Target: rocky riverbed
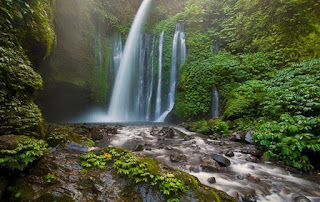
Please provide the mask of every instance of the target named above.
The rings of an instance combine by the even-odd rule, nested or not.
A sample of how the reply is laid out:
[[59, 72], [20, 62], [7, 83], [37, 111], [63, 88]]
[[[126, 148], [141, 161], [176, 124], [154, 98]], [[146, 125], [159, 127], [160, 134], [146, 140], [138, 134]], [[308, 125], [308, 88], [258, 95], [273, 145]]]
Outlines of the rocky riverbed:
[[107, 134], [102, 128], [99, 133], [103, 135], [96, 141], [96, 146], [101, 147], [111, 145], [117, 147], [122, 147], [128, 149], [137, 153], [141, 153], [188, 172], [199, 179], [202, 183], [208, 186], [212, 186], [226, 192], [235, 198], [240, 201], [291, 201], [302, 202], [306, 201], [320, 202], [320, 176], [303, 173], [291, 168], [287, 168], [267, 161], [263, 161], [261, 157], [262, 153], [254, 145], [250, 144], [250, 132], [247, 136], [247, 142], [240, 142], [239, 134], [234, 134], [232, 138], [218, 139], [214, 140], [209, 137], [190, 132], [183, 128], [172, 126], [126, 126], [124, 127], [119, 127], [116, 134]]
[[[85, 146], [81, 143], [89, 141], [83, 139], [79, 141], [71, 140], [61, 143], [50, 142], [57, 145], [50, 150], [50, 154], [39, 162], [28, 172], [18, 176], [15, 183], [10, 182], [2, 176], [0, 185], [14, 185], [14, 190], [9, 191], [22, 194], [23, 201], [135, 201], [165, 201], [164, 196], [156, 189], [145, 183], [136, 184], [129, 180], [120, 176], [110, 167], [103, 171], [95, 168], [86, 173], [80, 165], [80, 156], [89, 151], [96, 152], [103, 148], [112, 146], [130, 150], [138, 156], [143, 155], [153, 158], [164, 164], [159, 167], [171, 170], [166, 165], [174, 167], [193, 175], [203, 184], [198, 187], [207, 198], [209, 191], [207, 187], [212, 187], [222, 191], [216, 191], [224, 202], [234, 200], [224, 193], [225, 192], [239, 201], [267, 201], [320, 202], [320, 175], [303, 173], [294, 169], [285, 167], [263, 160], [261, 151], [251, 144], [250, 137], [254, 131], [243, 133], [234, 133], [230, 138], [219, 138], [211, 136], [206, 136], [188, 131], [182, 127], [172, 126], [137, 125], [127, 126], [93, 125], [82, 124], [66, 126], [82, 137], [89, 138], [95, 142], [95, 146]], [[180, 201], [208, 201], [208, 199], [199, 199], [198, 193], [189, 191]], [[17, 200], [11, 193], [9, 200]], [[51, 132], [58, 133], [54, 126]], [[0, 195], [4, 190], [0, 189]], [[8, 191], [4, 196], [9, 195]]]

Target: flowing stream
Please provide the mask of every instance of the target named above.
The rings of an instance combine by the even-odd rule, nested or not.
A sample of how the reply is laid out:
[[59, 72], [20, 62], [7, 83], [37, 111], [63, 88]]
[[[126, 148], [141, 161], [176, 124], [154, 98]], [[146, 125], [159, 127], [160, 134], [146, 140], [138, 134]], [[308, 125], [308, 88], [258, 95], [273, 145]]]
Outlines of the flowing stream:
[[[102, 140], [96, 144], [99, 148], [111, 145], [117, 147], [121, 147], [144, 154], [151, 157], [183, 170], [198, 178], [200, 182], [208, 186], [212, 186], [217, 189], [223, 190], [240, 201], [279, 202], [293, 201], [298, 202], [307, 201], [320, 202], [320, 176], [304, 173], [300, 173], [293, 169], [287, 169], [270, 162], [264, 161], [259, 158], [255, 160], [253, 155], [258, 152], [254, 145], [230, 141], [226, 139], [213, 140], [205, 136], [190, 132], [183, 128], [172, 126], [167, 127], [161, 126], [142, 126], [127, 126], [119, 128], [117, 134], [113, 135], [109, 134]], [[213, 154], [217, 154], [230, 160], [230, 166], [221, 168], [213, 172], [209, 172], [202, 169], [202, 159], [207, 156]], [[215, 177], [216, 183], [210, 184], [207, 179]], [[235, 154], [229, 158], [225, 155], [231, 151]]]

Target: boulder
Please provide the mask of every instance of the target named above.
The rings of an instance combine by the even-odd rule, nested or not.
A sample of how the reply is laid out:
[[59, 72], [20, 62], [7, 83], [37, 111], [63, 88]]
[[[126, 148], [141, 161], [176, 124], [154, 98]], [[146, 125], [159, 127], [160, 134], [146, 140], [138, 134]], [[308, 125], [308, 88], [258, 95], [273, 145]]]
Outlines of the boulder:
[[253, 144], [253, 140], [252, 137], [255, 132], [256, 131], [251, 130], [247, 132], [245, 136], [245, 141], [250, 144]]
[[172, 153], [171, 155], [170, 153], [170, 158], [171, 162], [176, 163], [187, 162], [187, 156], [183, 155], [185, 154], [176, 153]]
[[219, 163], [220, 166], [223, 167], [227, 167], [231, 165], [231, 164], [230, 160], [223, 156], [218, 154], [214, 154], [210, 155], [212, 159]]
[[104, 133], [99, 132], [95, 132], [97, 133], [93, 133], [91, 136], [91, 139], [95, 141], [98, 141], [103, 139]]
[[213, 172], [220, 171], [221, 168], [219, 164], [209, 156], [205, 156], [205, 157], [201, 159], [201, 162], [200, 167], [201, 167], [203, 171], [208, 172]]

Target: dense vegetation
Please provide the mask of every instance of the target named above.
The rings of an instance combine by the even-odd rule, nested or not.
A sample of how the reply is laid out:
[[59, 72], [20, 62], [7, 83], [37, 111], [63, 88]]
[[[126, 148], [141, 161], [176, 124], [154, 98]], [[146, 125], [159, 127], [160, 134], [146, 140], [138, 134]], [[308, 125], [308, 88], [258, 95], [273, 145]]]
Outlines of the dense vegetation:
[[[254, 140], [267, 151], [266, 155], [281, 160], [284, 164], [307, 170], [313, 169], [313, 166], [319, 166], [313, 158], [320, 152], [319, 142], [319, 71], [319, 63], [320, 51], [319, 47], [320, 33], [320, 26], [318, 20], [320, 16], [320, 4], [316, 1], [280, 1], [276, 2], [235, 0], [231, 1], [219, 0], [189, 0], [184, 8], [174, 15], [162, 21], [155, 25], [155, 33], [159, 34], [161, 30], [166, 30], [170, 37], [177, 22], [184, 23], [186, 27], [188, 51], [187, 61], [180, 72], [180, 79], [178, 93], [174, 113], [176, 119], [182, 121], [188, 120], [192, 121], [211, 118], [212, 89], [218, 88], [220, 95], [222, 118], [229, 121], [231, 130], [255, 130]], [[207, 134], [218, 133], [211, 121], [198, 121], [189, 129]], [[165, 55], [164, 65], [168, 73], [170, 66], [170, 55]], [[218, 120], [216, 126], [220, 133], [225, 134], [225, 129]], [[165, 47], [171, 48], [171, 37], [165, 41]]]
[[[311, 170], [315, 167], [319, 168], [319, 163], [315, 160], [320, 151], [320, 30], [320, 4], [317, 0], [257, 1], [237, 0], [163, 0], [154, 2], [151, 13], [153, 17], [147, 21], [146, 31], [158, 36], [165, 29], [164, 64], [164, 83], [168, 84], [171, 60], [172, 39], [176, 23], [183, 23], [186, 28], [188, 55], [186, 63], [181, 69], [176, 103], [173, 114], [175, 121], [198, 121], [189, 129], [210, 135], [216, 133], [227, 135], [232, 130], [255, 130], [254, 141], [266, 151], [266, 156], [282, 161], [284, 164], [305, 170]], [[82, 110], [84, 105], [88, 102], [94, 102], [104, 106], [110, 87], [107, 82], [109, 60], [112, 40], [115, 32], [119, 32], [125, 38], [137, 9], [141, 1], [108, 1], [96, 0], [68, 1], [58, 0], [54, 1], [34, 0], [28, 2], [21, 0], [2, 0], [0, 7], [0, 135], [25, 135], [16, 147], [0, 151], [0, 164], [11, 169], [24, 169], [37, 158], [45, 154], [47, 145], [43, 141], [35, 139], [44, 136], [42, 113], [34, 102], [34, 93], [43, 87], [42, 77], [34, 70], [40, 71], [45, 79], [45, 87], [54, 88], [60, 85], [69, 89], [68, 94], [74, 93], [74, 89], [79, 90], [80, 99], [75, 95], [66, 107], [70, 108], [77, 106], [76, 111]], [[221, 117], [216, 120], [204, 121], [210, 118], [212, 88], [218, 88], [221, 98]], [[64, 132], [55, 131], [45, 137], [49, 143], [68, 139]], [[100, 50], [104, 55], [103, 68], [92, 68], [98, 66], [96, 58]], [[83, 99], [86, 103], [78, 106], [75, 101]], [[43, 94], [50, 99], [57, 96], [54, 90], [53, 95]], [[26, 156], [27, 151], [32, 151], [34, 155]], [[64, 119], [66, 110], [61, 110]], [[62, 102], [69, 102], [64, 96]]]

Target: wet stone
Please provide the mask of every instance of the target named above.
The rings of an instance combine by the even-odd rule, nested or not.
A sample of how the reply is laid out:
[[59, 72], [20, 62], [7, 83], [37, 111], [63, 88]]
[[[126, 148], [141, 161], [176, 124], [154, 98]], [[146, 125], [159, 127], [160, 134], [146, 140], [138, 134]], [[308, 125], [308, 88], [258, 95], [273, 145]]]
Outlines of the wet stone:
[[132, 150], [138, 152], [139, 151], [143, 151], [143, 146], [142, 145], [138, 145]]
[[219, 163], [219, 165], [223, 167], [227, 167], [231, 165], [231, 162], [225, 157], [221, 155], [217, 154], [214, 154], [210, 155], [212, 159]]
[[201, 167], [203, 171], [208, 172], [215, 172], [220, 170], [221, 168], [219, 164], [215, 160], [214, 161], [211, 157], [207, 156], [201, 159], [201, 161], [200, 167]]
[[186, 162], [187, 162], [187, 156], [186, 156], [183, 154], [176, 153], [172, 153], [171, 155], [170, 153], [170, 158], [171, 162], [175, 163]]
[[189, 168], [190, 172], [192, 172], [199, 173], [200, 171], [200, 170], [199, 166], [192, 166]]
[[215, 177], [211, 177], [206, 180], [211, 184], [217, 183], [216, 182], [216, 178]]
[[246, 158], [246, 161], [251, 162], [257, 162], [258, 161], [257, 157], [256, 157], [252, 155], [248, 155]]
[[238, 180], [244, 180], [245, 176], [244, 178], [244, 175], [237, 175], [235, 178]]
[[261, 181], [260, 178], [253, 176], [249, 174], [247, 177], [247, 180], [253, 182], [257, 183]]
[[103, 139], [104, 133], [98, 132], [96, 133], [95, 133], [91, 135], [91, 139], [95, 141], [98, 141]]
[[228, 157], [234, 157], [234, 152], [230, 150], [231, 151], [227, 151], [225, 155]]
[[303, 196], [299, 196], [294, 198], [294, 202], [311, 202], [307, 197]]

